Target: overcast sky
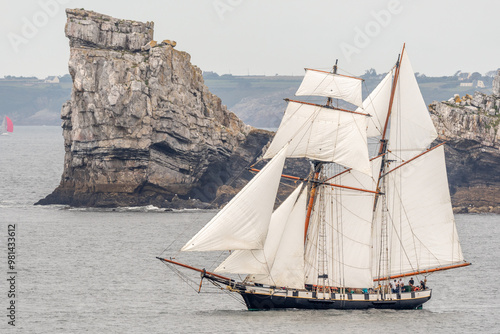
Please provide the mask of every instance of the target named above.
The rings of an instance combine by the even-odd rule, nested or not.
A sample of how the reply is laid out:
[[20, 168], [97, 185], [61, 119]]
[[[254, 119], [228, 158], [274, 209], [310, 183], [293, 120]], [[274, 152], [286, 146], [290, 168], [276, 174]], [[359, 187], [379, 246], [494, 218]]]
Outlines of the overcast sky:
[[301, 75], [304, 67], [329, 69], [338, 57], [340, 68], [346, 73], [360, 75], [370, 68], [375, 68], [379, 73], [387, 71], [395, 62], [402, 46], [405, 42], [415, 71], [431, 76], [452, 75], [458, 70], [466, 72], [476, 71], [483, 74], [500, 67], [500, 1], [494, 0], [422, 0], [418, 1], [398, 0], [151, 0], [25, 0], [21, 1], [2, 0], [0, 16], [1, 36], [0, 47], [0, 77], [7, 75], [43, 77], [66, 74], [69, 51], [68, 41], [64, 34], [65, 8], [83, 8], [123, 19], [155, 22], [154, 40], [170, 39], [177, 41], [177, 49], [191, 53], [193, 63], [205, 71], [214, 71], [220, 74], [249, 75], [261, 74]]

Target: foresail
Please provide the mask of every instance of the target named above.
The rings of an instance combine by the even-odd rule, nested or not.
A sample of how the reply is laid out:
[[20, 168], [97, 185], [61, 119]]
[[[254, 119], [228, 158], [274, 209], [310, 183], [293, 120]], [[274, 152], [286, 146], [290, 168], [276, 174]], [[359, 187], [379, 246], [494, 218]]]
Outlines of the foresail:
[[[363, 288], [371, 287], [373, 283], [371, 272], [371, 230], [374, 194], [329, 186], [321, 186], [318, 192], [306, 241], [305, 269], [306, 275], [306, 283], [316, 285], [324, 285], [338, 287]], [[370, 190], [376, 190], [376, 179], [367, 175], [353, 170], [342, 174], [331, 180], [336, 184]], [[374, 176], [380, 168], [381, 158], [376, 158], [371, 163]]]
[[370, 137], [381, 136], [383, 131], [389, 106], [392, 83], [393, 70], [391, 70], [370, 94], [363, 102], [363, 107], [356, 110], [358, 112], [363, 112], [371, 116], [368, 120], [367, 136]]
[[258, 283], [284, 287], [300, 289], [304, 288], [304, 247], [303, 243], [304, 235], [304, 223], [306, 216], [307, 191], [302, 191], [287, 219], [281, 235], [276, 235], [266, 241], [267, 242], [280, 245], [276, 249], [272, 263], [269, 269], [269, 273], [262, 275], [249, 275], [248, 280]]
[[341, 99], [360, 107], [363, 105], [362, 98], [362, 79], [346, 76], [311, 69], [307, 69], [303, 80], [295, 95], [300, 96], [308, 95], [309, 96], [321, 96]]
[[389, 141], [389, 151], [394, 155], [396, 159], [406, 160], [424, 151], [437, 137], [437, 133], [434, 126], [416, 80], [407, 52], [404, 52], [401, 61], [398, 80], [392, 108]]
[[[389, 275], [393, 275], [434, 268], [457, 263], [463, 261], [463, 257], [454, 220], [449, 193], [444, 156], [444, 148], [441, 146], [415, 159], [387, 174], [387, 202], [389, 231], [387, 237], [389, 241], [391, 262]], [[381, 242], [375, 239], [374, 243]]]
[[288, 143], [287, 157], [298, 158], [302, 157], [325, 162], [335, 162], [344, 166], [352, 168], [366, 174], [371, 175], [368, 153], [366, 131], [366, 116], [319, 106], [290, 101], [288, 105], [279, 128], [263, 158], [271, 158]]
[[278, 248], [280, 244], [279, 241], [282, 235], [290, 215], [298, 198], [302, 185], [301, 185], [273, 212], [269, 226], [265, 244], [263, 249], [237, 250], [233, 251], [230, 256], [225, 259], [214, 271], [224, 273], [247, 274], [251, 273], [256, 274], [264, 274], [269, 275]]
[[266, 237], [286, 155], [287, 147], [286, 145], [218, 214], [183, 247], [181, 251], [203, 251], [249, 249], [262, 249]]

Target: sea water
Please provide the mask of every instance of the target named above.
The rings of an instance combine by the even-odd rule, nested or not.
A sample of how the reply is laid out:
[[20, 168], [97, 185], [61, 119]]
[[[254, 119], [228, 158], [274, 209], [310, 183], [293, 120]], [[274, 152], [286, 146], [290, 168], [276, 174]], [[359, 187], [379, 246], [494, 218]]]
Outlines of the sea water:
[[[21, 333], [283, 333], [343, 332], [390, 333], [500, 333], [500, 300], [498, 296], [500, 215], [456, 215], [457, 226], [465, 257], [473, 266], [428, 275], [428, 284], [433, 290], [432, 299], [420, 310], [403, 311], [381, 310], [321, 310], [247, 311], [240, 298], [226, 294], [205, 280], [198, 294], [200, 276], [195, 272], [183, 272], [180, 276], [158, 260], [155, 256], [176, 257], [180, 261], [211, 270], [222, 260], [221, 254], [177, 253], [178, 248], [214, 215], [217, 211], [188, 211], [168, 212], [153, 207], [110, 209], [74, 209], [62, 206], [33, 206], [34, 202], [50, 193], [58, 184], [62, 173], [64, 153], [62, 131], [59, 127], [16, 127], [13, 135], [0, 137], [0, 311], [0, 332], [5, 333], [17, 331]], [[8, 238], [9, 226], [15, 225], [14, 250], [15, 263], [12, 271], [8, 266], [9, 255]], [[12, 300], [15, 306], [13, 327], [10, 307]], [[15, 275], [14, 286], [8, 279]], [[9, 297], [9, 291], [15, 291], [15, 297]]]

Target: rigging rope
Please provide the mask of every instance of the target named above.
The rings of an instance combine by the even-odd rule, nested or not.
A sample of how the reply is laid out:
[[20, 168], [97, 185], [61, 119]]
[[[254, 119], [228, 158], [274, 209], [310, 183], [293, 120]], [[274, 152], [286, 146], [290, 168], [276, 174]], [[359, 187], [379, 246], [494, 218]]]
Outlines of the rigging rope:
[[239, 298], [234, 295], [233, 292], [232, 292], [221, 286], [218, 282], [210, 280], [207, 280], [211, 283], [216, 287], [221, 290], [227, 295], [233, 299], [244, 305], [246, 308], [246, 304]]

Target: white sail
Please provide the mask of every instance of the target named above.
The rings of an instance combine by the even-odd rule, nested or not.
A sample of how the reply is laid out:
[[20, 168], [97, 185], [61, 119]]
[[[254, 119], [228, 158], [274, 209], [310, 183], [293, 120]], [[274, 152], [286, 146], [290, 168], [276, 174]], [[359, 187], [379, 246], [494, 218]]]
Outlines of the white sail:
[[303, 80], [295, 95], [300, 96], [306, 95], [313, 96], [321, 96], [341, 99], [360, 107], [363, 105], [362, 98], [362, 79], [330, 73], [323, 71], [309, 69], [307, 69]]
[[302, 191], [287, 219], [282, 231], [281, 235], [274, 235], [265, 242], [272, 244], [278, 245], [274, 254], [269, 254], [267, 258], [269, 265], [267, 274], [254, 275], [248, 275], [248, 280], [256, 283], [267, 284], [282, 287], [296, 288], [299, 289], [304, 288], [304, 224], [306, 216], [307, 191]]
[[301, 189], [303, 189], [301, 184], [293, 193], [273, 212], [269, 226], [265, 244], [263, 249], [237, 250], [233, 251], [230, 256], [225, 259], [215, 270], [215, 272], [240, 274], [244, 273], [263, 274], [269, 275], [279, 246], [280, 246], [280, 240], [290, 215], [295, 205]]
[[[289, 101], [281, 124], [263, 158], [271, 161], [205, 226], [180, 250], [187, 251], [230, 250], [230, 254], [214, 271], [218, 273], [248, 274], [242, 282], [167, 259], [158, 258], [165, 262], [202, 272], [202, 278], [229, 286], [229, 290], [241, 295], [249, 309], [290, 307], [307, 308], [356, 308], [361, 307], [416, 308], [430, 298], [431, 290], [407, 291], [395, 294], [383, 288], [368, 292], [357, 289], [369, 289], [390, 278], [417, 275], [469, 265], [464, 262], [452, 210], [445, 165], [443, 146], [427, 149], [437, 135], [417, 84], [407, 53], [403, 52], [399, 69], [389, 72], [363, 103], [353, 95], [361, 81], [319, 71], [308, 70], [297, 95], [319, 95], [345, 99], [361, 107], [353, 112], [306, 102]], [[276, 211], [272, 212], [284, 163], [287, 157], [310, 159], [314, 170], [309, 174], [308, 182], [297, 187]], [[377, 140], [379, 156], [370, 160], [368, 149]]]
[[370, 94], [363, 102], [363, 107], [356, 110], [358, 112], [363, 112], [368, 114], [371, 116], [368, 120], [367, 136], [370, 137], [381, 136], [383, 131], [389, 106], [392, 83], [393, 70], [391, 70]]
[[[320, 187], [318, 196], [316, 200], [307, 236], [305, 262], [306, 280], [307, 284], [332, 286], [337, 287], [364, 288], [373, 286], [371, 263], [371, 231], [374, 194], [324, 185]], [[377, 180], [362, 173], [352, 170], [331, 180], [332, 183], [375, 191]], [[378, 176], [378, 170], [380, 169], [381, 157], [372, 161], [373, 174]]]
[[203, 229], [202, 229], [180, 250], [185, 251], [202, 251], [248, 249], [262, 249], [266, 236], [284, 164], [287, 147], [286, 146], [233, 198]]
[[266, 152], [264, 158], [271, 158], [285, 145], [289, 143], [287, 157], [297, 158], [304, 157], [315, 160], [330, 162], [335, 162], [344, 166], [352, 168], [369, 175], [371, 174], [368, 153], [366, 131], [366, 116], [332, 109], [319, 106], [290, 101], [288, 105], [279, 128], [270, 146]]
[[389, 151], [398, 159], [406, 160], [426, 150], [431, 143], [437, 138], [437, 134], [416, 80], [407, 52], [404, 52], [401, 61], [398, 80], [392, 108], [389, 141]]
[[440, 146], [393, 171], [386, 175], [387, 181], [388, 233], [388, 244], [390, 248], [390, 270], [389, 275], [412, 272], [419, 270], [434, 268], [463, 261], [463, 257], [457, 233], [449, 194], [443, 146]]

